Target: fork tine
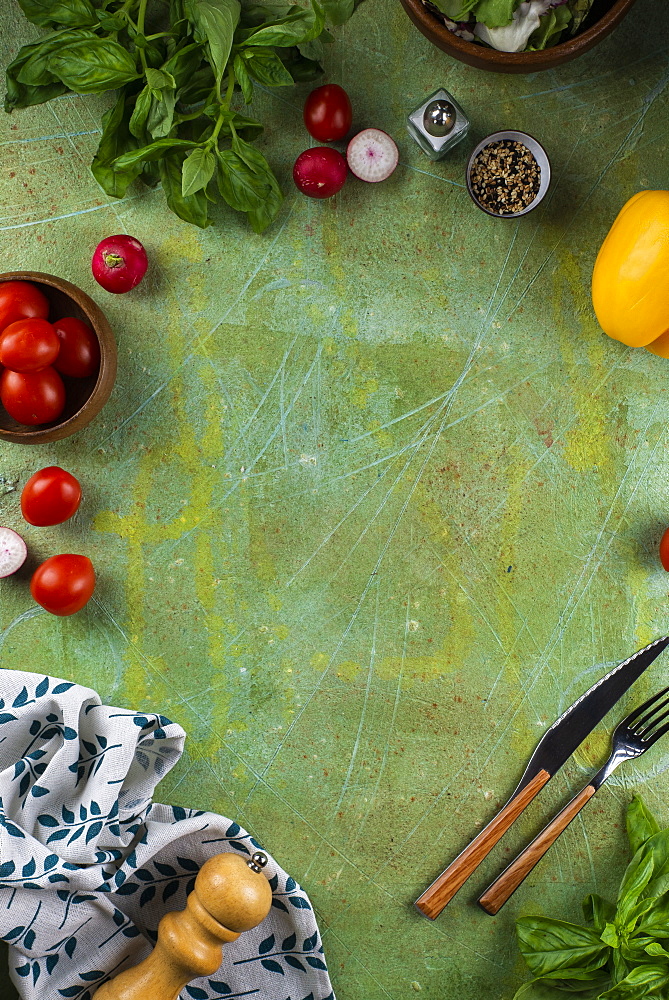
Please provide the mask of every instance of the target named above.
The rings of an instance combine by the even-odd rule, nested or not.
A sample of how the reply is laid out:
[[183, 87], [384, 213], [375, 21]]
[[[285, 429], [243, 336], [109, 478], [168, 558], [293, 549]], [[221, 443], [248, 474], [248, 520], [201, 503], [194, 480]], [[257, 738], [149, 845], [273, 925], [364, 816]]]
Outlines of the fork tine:
[[669, 705], [669, 697], [658, 704], [654, 706], [644, 717], [635, 722], [631, 728], [638, 732], [648, 728], [652, 725], [652, 720], [654, 716], [668, 705]]
[[640, 738], [644, 741], [652, 737], [651, 730], [655, 730], [657, 726], [669, 717], [669, 710], [656, 719], [653, 720], [644, 730], [639, 733]]
[[649, 747], [652, 745], [669, 731], [669, 723], [657, 731], [650, 736], [645, 739], [644, 742], [647, 742]]
[[636, 709], [631, 712], [622, 722], [620, 726], [630, 726], [632, 722], [653, 705], [663, 696], [669, 693], [669, 687], [666, 687], [643, 703]]

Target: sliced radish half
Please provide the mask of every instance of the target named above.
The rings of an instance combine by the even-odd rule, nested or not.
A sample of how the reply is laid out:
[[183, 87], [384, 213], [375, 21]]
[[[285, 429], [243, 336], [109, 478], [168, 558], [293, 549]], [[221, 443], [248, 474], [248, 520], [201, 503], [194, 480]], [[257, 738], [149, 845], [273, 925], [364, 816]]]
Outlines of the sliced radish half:
[[397, 147], [392, 138], [384, 131], [374, 128], [369, 128], [360, 132], [352, 138], [348, 145], [347, 152], [347, 159], [349, 167], [354, 174], [363, 181], [375, 183], [387, 179], [394, 171], [398, 163], [399, 155]]
[[16, 532], [8, 527], [0, 526], [0, 578], [7, 577], [16, 572], [23, 564], [27, 556], [27, 547], [22, 537]]

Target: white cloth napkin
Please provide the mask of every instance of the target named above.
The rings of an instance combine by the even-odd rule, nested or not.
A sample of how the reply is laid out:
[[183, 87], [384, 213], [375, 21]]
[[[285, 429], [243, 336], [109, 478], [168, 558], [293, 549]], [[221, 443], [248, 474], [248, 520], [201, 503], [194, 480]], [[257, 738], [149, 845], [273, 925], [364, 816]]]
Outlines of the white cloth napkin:
[[[200, 866], [208, 857], [226, 850], [250, 856], [260, 845], [234, 821], [212, 813], [151, 803], [156, 784], [180, 759], [185, 739], [184, 729], [162, 716], [103, 706], [94, 690], [54, 678], [26, 672], [0, 670], [0, 936], [10, 944], [10, 974], [24, 1000], [90, 1000], [98, 986], [147, 955], [156, 939], [157, 925], [164, 912], [183, 908]], [[265, 921], [224, 948], [223, 964], [215, 976], [194, 981], [181, 992], [182, 1000], [234, 1000], [335, 1000], [312, 907], [301, 887], [270, 857], [265, 871], [273, 891], [273, 905]]]

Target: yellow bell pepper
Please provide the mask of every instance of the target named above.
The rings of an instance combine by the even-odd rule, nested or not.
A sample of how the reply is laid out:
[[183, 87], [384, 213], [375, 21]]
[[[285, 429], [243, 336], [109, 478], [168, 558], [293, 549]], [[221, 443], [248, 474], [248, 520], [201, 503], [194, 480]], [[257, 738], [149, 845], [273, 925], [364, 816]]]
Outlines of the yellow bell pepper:
[[592, 299], [598, 321], [608, 335], [630, 346], [646, 346], [654, 353], [669, 357], [669, 190], [646, 190], [638, 193], [627, 202], [618, 215], [602, 245], [595, 263], [592, 280]]

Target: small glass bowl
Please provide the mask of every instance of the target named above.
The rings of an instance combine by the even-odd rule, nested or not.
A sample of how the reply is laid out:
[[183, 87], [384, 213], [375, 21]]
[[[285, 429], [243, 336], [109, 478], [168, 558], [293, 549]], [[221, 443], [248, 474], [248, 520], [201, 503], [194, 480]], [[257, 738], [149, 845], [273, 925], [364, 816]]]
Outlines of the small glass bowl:
[[[506, 130], [493, 133], [484, 138], [474, 149], [469, 159], [466, 170], [466, 183], [469, 194], [476, 206], [487, 214], [495, 218], [508, 219], [515, 219], [527, 214], [538, 206], [543, 199], [549, 188], [551, 177], [551, 167], [547, 153], [538, 141], [527, 133], [514, 130]], [[472, 189], [471, 174], [473, 164], [477, 156], [484, 148], [493, 143], [504, 139], [516, 141], [527, 147], [536, 159], [541, 172], [539, 189], [533, 201], [520, 211], [512, 213], [497, 213], [482, 204], [477, 198]]]

